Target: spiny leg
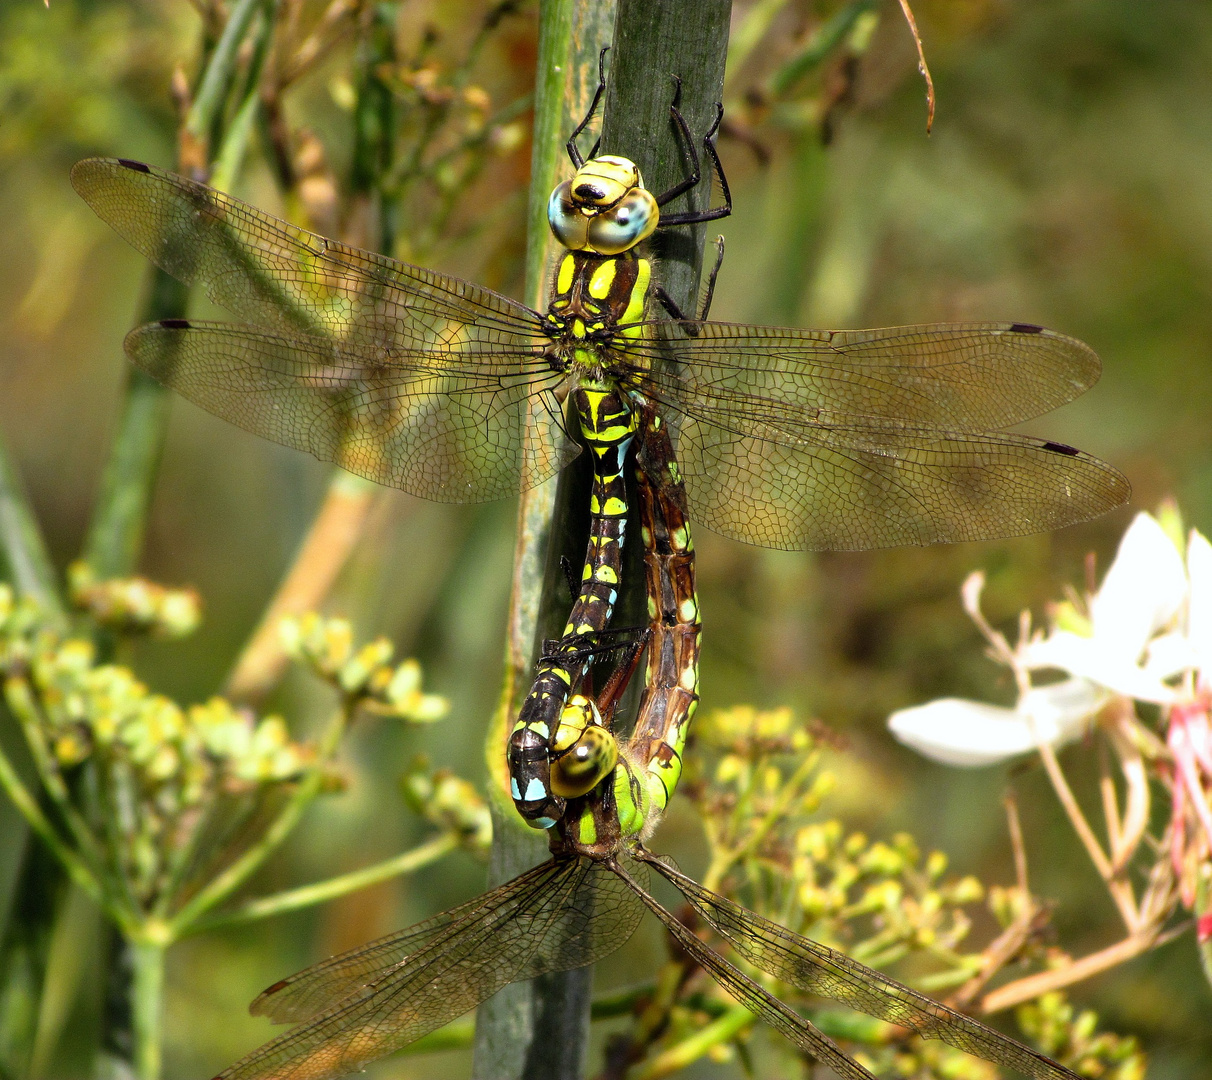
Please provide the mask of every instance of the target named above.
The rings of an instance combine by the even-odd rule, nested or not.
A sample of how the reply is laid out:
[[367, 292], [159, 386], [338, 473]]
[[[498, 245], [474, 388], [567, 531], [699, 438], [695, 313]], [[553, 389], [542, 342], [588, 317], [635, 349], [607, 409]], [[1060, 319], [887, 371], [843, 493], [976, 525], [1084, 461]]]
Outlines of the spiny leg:
[[719, 235], [716, 239], [717, 254], [695, 320], [688, 319], [665, 289], [659, 285], [654, 288], [653, 294], [672, 319], [680, 323], [683, 330], [688, 336], [698, 337], [699, 329], [696, 324], [707, 320], [713, 300], [717, 278], [723, 262], [725, 244], [723, 235]]
[[[590, 106], [584, 117], [571, 134], [566, 143], [566, 150], [574, 168], [579, 169], [584, 163], [584, 159], [577, 146], [576, 140], [589, 124], [594, 116], [600, 103], [605, 90], [605, 57], [610, 50], [610, 46], [604, 46], [601, 50], [599, 56], [599, 81]], [[590, 154], [591, 159], [597, 153], [597, 143]]]

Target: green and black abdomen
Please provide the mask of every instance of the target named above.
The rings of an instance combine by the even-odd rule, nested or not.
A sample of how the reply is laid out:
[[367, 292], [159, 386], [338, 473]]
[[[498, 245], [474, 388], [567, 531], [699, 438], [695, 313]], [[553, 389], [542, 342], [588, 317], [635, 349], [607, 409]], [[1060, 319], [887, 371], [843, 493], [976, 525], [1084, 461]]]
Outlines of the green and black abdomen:
[[625, 472], [627, 455], [637, 425], [628, 390], [605, 374], [640, 331], [630, 325], [642, 320], [650, 277], [649, 263], [631, 255], [608, 257], [572, 251], [561, 262], [548, 315], [553, 356], [566, 365], [573, 384], [569, 399], [593, 468], [589, 535], [579, 591], [560, 642], [544, 656], [510, 737], [507, 752], [513, 800], [522, 818], [537, 828], [550, 828], [563, 814], [566, 798], [553, 789], [551, 775], [552, 743], [561, 712], [570, 692], [584, 677], [590, 663], [587, 647], [609, 624], [619, 592], [628, 505]]

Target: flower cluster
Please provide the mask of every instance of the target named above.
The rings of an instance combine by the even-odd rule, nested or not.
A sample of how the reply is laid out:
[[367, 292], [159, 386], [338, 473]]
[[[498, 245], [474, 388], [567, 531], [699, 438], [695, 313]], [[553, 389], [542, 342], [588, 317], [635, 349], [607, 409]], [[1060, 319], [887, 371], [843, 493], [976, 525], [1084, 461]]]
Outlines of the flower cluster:
[[1097, 1015], [1089, 1010], [1076, 1011], [1060, 991], [1043, 994], [1038, 1000], [1024, 1004], [1016, 1012], [1016, 1018], [1024, 1033], [1046, 1054], [1064, 1062], [1083, 1075], [1109, 1080], [1144, 1080], [1146, 1073], [1146, 1060], [1136, 1039], [1097, 1031]]
[[890, 964], [913, 952], [924, 951], [943, 961], [949, 970], [943, 984], [963, 981], [980, 965], [980, 959], [957, 952], [971, 924], [961, 907], [983, 899], [983, 887], [974, 877], [946, 880], [947, 859], [937, 850], [924, 859], [910, 835], [898, 833], [889, 843], [845, 830], [839, 820], [812, 820], [835, 782], [820, 766], [819, 740], [785, 709], [762, 712], [743, 706], [706, 716], [697, 733], [699, 756], [714, 765], [712, 782], [693, 793], [708, 823], [710, 841], [721, 866], [743, 851], [750, 882], [761, 882], [750, 905], [777, 916], [797, 932], [842, 948], [861, 962], [877, 966]]
[[[704, 715], [697, 721], [683, 785], [707, 834], [710, 858], [702, 885], [738, 901], [795, 932], [838, 949], [862, 963], [882, 969], [909, 959], [916, 974], [912, 984], [931, 994], [955, 989], [961, 1005], [969, 1005], [998, 968], [1029, 951], [1029, 934], [1011, 939], [1005, 932], [983, 952], [962, 951], [972, 925], [965, 908], [986, 898], [986, 888], [974, 877], [949, 875], [947, 857], [938, 851], [923, 855], [913, 838], [899, 833], [887, 841], [875, 840], [818, 816], [834, 781], [822, 767], [824, 752], [839, 741], [824, 728], [800, 724], [788, 708], [766, 711], [740, 706]], [[645, 1075], [662, 1075], [705, 1054], [717, 1062], [748, 1054], [752, 1016], [675, 952], [637, 1006], [634, 1030], [611, 1041], [611, 1057], [622, 1062], [648, 1059]], [[837, 1008], [823, 1008], [811, 996], [783, 985], [771, 988], [777, 997], [807, 1009], [814, 1024], [875, 1076], [906, 1078], [949, 1077], [953, 1080], [996, 1080], [997, 1068], [937, 1041], [908, 1036], [903, 1028]], [[1092, 1014], [1075, 1018], [1059, 1007], [1049, 1010], [1049, 1038], [1067, 1062], [1080, 1061], [1090, 1075], [1138, 1080], [1144, 1060], [1132, 1042], [1095, 1034]], [[1035, 927], [1037, 911], [1023, 890], [989, 890], [989, 906], [1002, 923]]]
[[0, 673], [4, 674], [6, 700], [17, 716], [37, 723], [26, 732], [42, 739], [60, 768], [70, 768], [95, 755], [121, 759], [143, 790], [173, 785], [171, 800], [181, 808], [199, 803], [210, 789], [296, 778], [312, 758], [309, 750], [290, 741], [282, 718], [271, 716], [260, 720], [220, 698], [184, 709], [163, 695], [154, 694], [123, 665], [97, 663], [96, 648], [87, 638], [62, 638], [39, 627], [36, 609], [24, 602], [14, 606], [8, 586], [0, 585]]
[[419, 755], [410, 765], [400, 782], [406, 804], [416, 813], [445, 832], [453, 832], [461, 838], [462, 846], [478, 852], [487, 852], [492, 843], [492, 822], [487, 803], [473, 785], [445, 769], [433, 770], [425, 757]]
[[149, 902], [183, 874], [205, 831], [208, 815], [219, 797], [254, 794], [267, 785], [295, 782], [313, 765], [314, 751], [290, 740], [284, 721], [272, 716], [259, 719], [220, 698], [186, 708], [150, 690], [125, 666], [98, 662], [95, 644], [84, 637], [62, 637], [45, 623], [38, 609], [28, 601], [15, 601], [9, 587], [0, 584], [0, 667], [6, 704], [19, 723], [42, 780], [82, 849], [88, 851], [138, 899]]
[[97, 580], [88, 562], [78, 561], [68, 568], [68, 591], [71, 602], [79, 610], [88, 614], [99, 625], [119, 633], [149, 633], [159, 637], [174, 639], [189, 636], [201, 621], [201, 601], [196, 591], [189, 588], [178, 589], [168, 588], [140, 577]]
[[394, 645], [383, 636], [355, 649], [352, 626], [347, 620], [339, 618], [325, 619], [314, 612], [296, 618], [283, 619], [279, 630], [286, 653], [340, 690], [343, 695], [377, 713], [417, 723], [431, 723], [444, 717], [450, 708], [446, 698], [421, 692], [421, 668], [415, 660], [409, 659], [393, 666]]

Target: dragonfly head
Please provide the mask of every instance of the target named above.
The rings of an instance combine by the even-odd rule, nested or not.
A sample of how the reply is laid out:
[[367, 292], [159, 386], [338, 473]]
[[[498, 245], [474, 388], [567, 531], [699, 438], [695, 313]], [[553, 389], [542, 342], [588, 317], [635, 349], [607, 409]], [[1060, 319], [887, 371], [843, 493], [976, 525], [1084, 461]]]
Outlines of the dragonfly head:
[[553, 233], [562, 245], [571, 250], [585, 250], [608, 256], [622, 254], [652, 234], [659, 221], [659, 210], [654, 196], [644, 186], [638, 167], [626, 158], [608, 155], [591, 159], [583, 164], [572, 178], [556, 186], [549, 200], [548, 217]]
[[564, 798], [574, 798], [586, 794], [611, 773], [618, 761], [618, 746], [615, 737], [603, 726], [597, 705], [581, 693], [570, 696], [564, 707], [553, 743], [550, 782], [553, 793]]

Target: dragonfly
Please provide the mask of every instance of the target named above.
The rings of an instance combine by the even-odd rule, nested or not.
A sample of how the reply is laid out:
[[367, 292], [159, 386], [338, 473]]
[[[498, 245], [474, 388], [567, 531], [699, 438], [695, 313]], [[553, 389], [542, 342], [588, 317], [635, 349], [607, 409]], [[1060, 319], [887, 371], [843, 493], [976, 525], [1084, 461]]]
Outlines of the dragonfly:
[[[613, 155], [582, 157], [575, 143], [603, 96], [602, 78], [593, 105], [567, 143], [576, 174], [553, 190], [547, 210], [552, 231], [563, 247], [546, 312], [536, 311], [482, 287], [317, 236], [199, 183], [129, 159], [88, 159], [73, 167], [72, 184], [101, 218], [154, 263], [246, 321], [241, 324], [174, 319], [137, 328], [125, 338], [126, 353], [137, 367], [230, 422], [385, 484], [440, 501], [473, 502], [511, 495], [547, 480], [588, 446], [594, 466], [593, 515], [580, 592], [566, 630], [592, 634], [605, 629], [616, 599], [627, 505], [621, 471], [638, 407], [651, 404], [673, 430], [692, 519], [739, 541], [787, 549], [858, 549], [1003, 537], [1057, 528], [1099, 515], [1127, 500], [1130, 485], [1116, 469], [1067, 445], [999, 430], [1049, 411], [1093, 386], [1101, 369], [1096, 354], [1080, 341], [1026, 323], [946, 324], [853, 331], [822, 331], [713, 322], [684, 316], [663, 292], [640, 248], [656, 230], [723, 217], [731, 209], [727, 184], [712, 141], [721, 113], [702, 142], [725, 204], [699, 213], [667, 214], [661, 208], [702, 179], [696, 145], [674, 101], [670, 111], [691, 160], [689, 176], [659, 197], [646, 190], [634, 162]], [[549, 829], [563, 812], [564, 800], [550, 784], [551, 741], [560, 709], [583, 671], [568, 656], [541, 667], [511, 735], [508, 755], [514, 804], [528, 824]]]
[[[398, 285], [400, 264], [367, 266], [375, 257], [296, 230], [296, 266], [284, 265], [282, 230], [290, 227], [207, 188], [132, 160], [81, 161], [72, 172], [73, 185], [99, 215], [163, 269], [188, 283], [203, 282], [212, 298], [251, 318], [277, 304], [277, 315], [308, 335], [312, 364], [284, 338], [226, 325], [172, 319], [140, 328], [128, 336], [125, 349], [137, 366], [223, 416], [295, 445], [311, 427], [312, 451], [365, 475], [432, 497], [466, 499], [468, 493], [451, 494], [449, 478], [409, 482], [384, 474], [384, 456], [428, 455], [438, 471], [481, 468], [486, 458], [514, 453], [521, 418], [507, 409], [503, 432], [494, 405], [477, 418], [467, 406], [487, 402], [485, 386], [505, 375], [488, 367], [471, 371], [490, 356], [505, 357], [518, 344], [473, 309], [477, 298], [503, 300], [473, 286], [432, 275], [430, 285], [386, 294], [367, 286], [367, 273]], [[633, 250], [659, 228], [683, 227], [729, 215], [732, 201], [713, 141], [723, 109], [701, 142], [723, 195], [723, 205], [701, 211], [662, 215], [661, 208], [702, 180], [699, 154], [679, 106], [680, 79], [669, 111], [691, 159], [688, 176], [659, 196], [647, 191], [635, 163], [615, 156], [582, 157], [576, 140], [592, 120], [605, 90], [605, 50], [601, 51], [598, 88], [588, 111], [565, 145], [576, 174], [553, 191], [547, 210], [551, 228], [567, 252], [554, 279], [552, 298], [543, 322], [546, 366], [577, 373], [555, 391], [572, 416], [567, 428], [591, 453], [590, 532], [581, 580], [563, 638], [571, 647], [544, 656], [520, 712], [508, 749], [512, 794], [521, 817], [537, 828], [550, 828], [565, 804], [549, 783], [551, 740], [560, 709], [585, 670], [585, 650], [572, 647], [586, 635], [604, 632], [617, 600], [628, 506], [623, 467], [636, 424], [631, 391], [603, 361], [641, 339], [653, 265]], [[538, 453], [562, 459], [581, 450], [577, 443], [553, 447], [540, 435]], [[401, 367], [391, 355], [424, 337], [426, 345]], [[459, 371], [450, 366], [466, 335], [476, 340]], [[524, 385], [532, 354], [513, 357], [518, 370], [512, 381]], [[338, 341], [363, 353], [356, 376]], [[562, 420], [561, 407], [546, 400], [543, 424]], [[342, 277], [362, 276], [361, 297], [355, 301]], [[650, 291], [672, 308], [668, 295], [657, 285]], [[232, 289], [253, 309], [232, 305]], [[464, 304], [454, 305], [452, 292], [462, 292]], [[240, 347], [231, 338], [248, 330]], [[476, 482], [464, 480], [474, 499]], [[318, 451], [314, 439], [331, 440]]]
[[826, 997], [1040, 1080], [1078, 1080], [1077, 1074], [1027, 1046], [699, 885], [645, 845], [676, 786], [688, 725], [697, 704], [700, 627], [693, 552], [685, 500], [666, 425], [649, 409], [640, 417], [637, 486], [651, 604], [646, 682], [632, 736], [622, 743], [612, 728], [618, 685], [613, 676], [602, 699], [574, 693], [562, 711], [556, 742], [591, 746], [584, 759], [569, 754], [554, 763], [552, 776], [571, 783], [597, 778], [592, 787], [568, 799], [566, 812], [551, 831], [551, 859], [468, 903], [351, 952], [324, 961], [269, 987], [251, 1004], [252, 1013], [295, 1026], [225, 1070], [216, 1080], [325, 1080], [353, 1071], [467, 1012], [511, 981], [589, 964], [623, 946], [647, 909], [657, 917], [685, 954], [732, 995], [804, 1053], [850, 1080], [874, 1080], [871, 1074], [810, 1022], [686, 927], [648, 891], [652, 871], [673, 884], [700, 918], [730, 944], [746, 965], [806, 992]]

